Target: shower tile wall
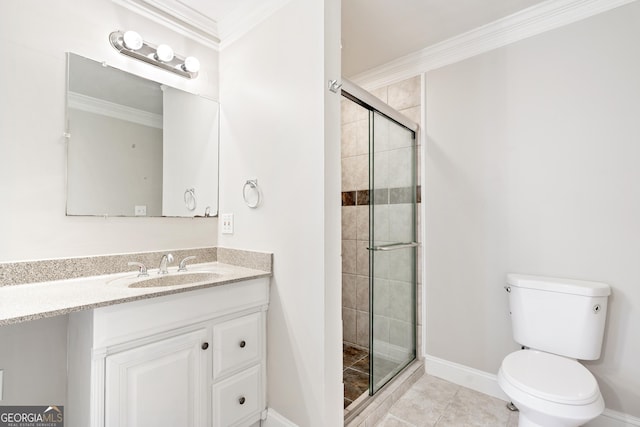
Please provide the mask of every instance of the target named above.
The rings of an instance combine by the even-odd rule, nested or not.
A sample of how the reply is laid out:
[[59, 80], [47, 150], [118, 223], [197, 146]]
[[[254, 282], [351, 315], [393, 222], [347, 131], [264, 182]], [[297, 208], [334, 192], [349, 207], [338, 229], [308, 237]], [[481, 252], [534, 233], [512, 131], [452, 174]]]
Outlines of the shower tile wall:
[[[345, 342], [364, 348], [369, 348], [369, 255], [367, 250], [369, 234], [369, 199], [373, 197], [368, 191], [369, 185], [369, 132], [368, 111], [349, 100], [342, 99], [342, 210], [343, 336]], [[385, 312], [388, 316], [377, 318], [375, 334], [384, 340], [404, 347], [411, 338], [397, 332], [409, 330], [400, 323], [406, 321], [407, 310], [403, 308], [402, 300], [410, 297], [410, 289], [404, 289], [401, 282], [389, 281], [389, 293], [380, 292], [375, 303], [387, 306]], [[418, 76], [407, 80], [372, 91], [373, 94], [414, 121], [420, 123], [421, 112], [420, 77]], [[420, 318], [421, 268], [418, 266], [418, 329], [422, 322]], [[393, 203], [388, 210], [411, 208], [407, 203]], [[404, 198], [401, 189], [390, 193], [391, 198], [397, 197], [397, 202], [402, 202]], [[419, 159], [420, 147], [417, 147], [416, 165], [418, 173], [418, 183], [420, 178]], [[403, 165], [388, 164], [388, 171], [403, 167]], [[378, 213], [382, 215], [393, 213], [378, 209]], [[401, 265], [389, 265], [388, 268], [401, 268]], [[420, 237], [419, 220], [416, 234]], [[380, 224], [384, 218], [376, 218]], [[422, 250], [418, 249], [418, 261]], [[417, 342], [418, 350], [421, 342]], [[394, 226], [402, 227], [401, 223]], [[419, 218], [419, 203], [417, 217]]]
[[342, 135], [341, 139], [342, 173], [342, 275], [343, 317], [343, 338], [345, 342], [368, 349], [369, 339], [369, 291], [368, 275], [369, 263], [367, 250], [369, 229], [368, 181], [368, 155], [369, 145], [368, 111], [352, 101], [342, 98]]

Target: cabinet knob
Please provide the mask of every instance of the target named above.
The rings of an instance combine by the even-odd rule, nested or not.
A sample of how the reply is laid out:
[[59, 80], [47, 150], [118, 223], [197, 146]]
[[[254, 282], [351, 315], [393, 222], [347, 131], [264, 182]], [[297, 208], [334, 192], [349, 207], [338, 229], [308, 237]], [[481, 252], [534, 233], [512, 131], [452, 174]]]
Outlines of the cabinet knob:
[[207, 342], [204, 342], [201, 346], [202, 349], [204, 350], [208, 349], [209, 345]]
[[247, 341], [243, 340], [239, 343], [240, 348], [244, 348], [246, 346], [246, 342]]
[[243, 396], [238, 399], [240, 400], [238, 400], [240, 405], [243, 405], [245, 402], [246, 401], [244, 396]]

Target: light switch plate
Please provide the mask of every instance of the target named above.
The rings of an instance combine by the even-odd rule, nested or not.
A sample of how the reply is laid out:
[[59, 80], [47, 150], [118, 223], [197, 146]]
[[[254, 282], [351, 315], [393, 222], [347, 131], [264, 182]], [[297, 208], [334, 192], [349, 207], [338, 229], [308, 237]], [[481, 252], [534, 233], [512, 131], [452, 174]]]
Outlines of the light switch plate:
[[233, 219], [233, 214], [231, 213], [224, 213], [226, 214], [221, 214], [220, 217], [222, 225], [222, 234], [233, 234], [234, 230]]

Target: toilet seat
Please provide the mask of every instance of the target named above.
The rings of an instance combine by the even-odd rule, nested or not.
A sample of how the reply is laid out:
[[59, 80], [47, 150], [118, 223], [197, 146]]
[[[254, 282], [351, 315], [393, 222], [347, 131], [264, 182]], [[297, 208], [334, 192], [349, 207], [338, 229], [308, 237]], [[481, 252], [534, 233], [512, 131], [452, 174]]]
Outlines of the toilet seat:
[[601, 398], [597, 382], [594, 377], [585, 367], [575, 360], [560, 356], [535, 350], [520, 350], [506, 356], [501, 367], [501, 374], [504, 380], [514, 387], [529, 395], [551, 402], [569, 405], [587, 405]]

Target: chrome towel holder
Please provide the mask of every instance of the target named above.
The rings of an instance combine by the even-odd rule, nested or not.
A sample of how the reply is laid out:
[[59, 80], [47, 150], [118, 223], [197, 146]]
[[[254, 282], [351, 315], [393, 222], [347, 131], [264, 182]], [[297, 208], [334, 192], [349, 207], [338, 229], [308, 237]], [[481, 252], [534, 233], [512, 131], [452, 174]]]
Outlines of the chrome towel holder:
[[[251, 179], [246, 181], [243, 187], [243, 199], [246, 205], [250, 208], [256, 208], [260, 205], [262, 198], [261, 191], [258, 185], [257, 179]], [[250, 200], [247, 189], [256, 194], [255, 195], [255, 200]]]
[[195, 188], [187, 188], [184, 193], [184, 200], [186, 208], [190, 211], [194, 211], [195, 210], [197, 206], [197, 202], [195, 194]]

